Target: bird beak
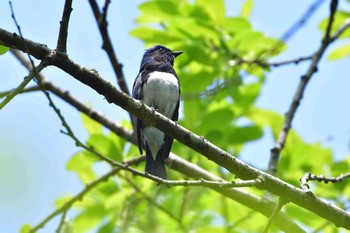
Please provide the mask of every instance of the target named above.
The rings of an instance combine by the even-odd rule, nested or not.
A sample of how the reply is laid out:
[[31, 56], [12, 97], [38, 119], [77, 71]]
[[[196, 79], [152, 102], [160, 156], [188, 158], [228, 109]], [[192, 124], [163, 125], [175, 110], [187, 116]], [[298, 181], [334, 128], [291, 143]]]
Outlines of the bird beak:
[[183, 53], [182, 51], [176, 51], [172, 52], [173, 56], [176, 57]]

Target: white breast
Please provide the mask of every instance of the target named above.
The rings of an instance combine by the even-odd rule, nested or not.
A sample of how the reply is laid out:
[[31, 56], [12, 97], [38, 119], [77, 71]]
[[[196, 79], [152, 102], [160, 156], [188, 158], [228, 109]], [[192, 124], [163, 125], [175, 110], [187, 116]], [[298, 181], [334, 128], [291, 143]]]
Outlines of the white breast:
[[179, 84], [177, 78], [173, 74], [164, 72], [152, 72], [149, 77], [147, 83], [143, 87], [143, 96], [144, 96], [143, 100], [146, 105], [153, 107], [159, 112], [166, 116], [166, 117], [171, 118], [174, 112], [176, 106], [179, 99]]

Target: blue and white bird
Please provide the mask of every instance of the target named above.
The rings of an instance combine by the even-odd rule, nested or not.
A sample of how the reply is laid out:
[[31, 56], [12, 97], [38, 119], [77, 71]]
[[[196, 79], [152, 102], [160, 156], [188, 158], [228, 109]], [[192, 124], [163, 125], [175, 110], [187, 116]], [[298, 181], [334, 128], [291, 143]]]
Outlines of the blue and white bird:
[[[183, 52], [175, 52], [161, 45], [157, 45], [145, 51], [141, 63], [139, 73], [135, 80], [133, 87], [132, 96], [170, 119], [174, 121], [178, 121], [178, 115], [180, 95], [180, 86], [178, 78], [173, 66], [175, 58]], [[165, 165], [165, 161], [169, 155], [173, 141], [172, 138], [156, 128], [143, 123], [139, 118], [134, 117], [134, 127], [137, 135], [138, 145], [141, 155], [144, 149], [146, 152], [146, 159], [145, 172], [166, 179], [167, 177]]]

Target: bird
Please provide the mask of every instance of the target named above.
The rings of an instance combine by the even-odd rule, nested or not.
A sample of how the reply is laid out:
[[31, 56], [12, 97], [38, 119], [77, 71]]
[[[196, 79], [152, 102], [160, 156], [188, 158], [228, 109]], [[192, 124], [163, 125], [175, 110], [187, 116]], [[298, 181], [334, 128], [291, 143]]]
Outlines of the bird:
[[[173, 67], [175, 58], [180, 55], [183, 51], [173, 51], [162, 45], [156, 45], [146, 50], [141, 61], [139, 72], [133, 84], [132, 97], [142, 102], [173, 121], [177, 122], [179, 113], [180, 95], [180, 83], [177, 75]], [[146, 155], [145, 172], [163, 179], [167, 179], [167, 175], [165, 165], [165, 161], [169, 156], [173, 141], [173, 138], [154, 127], [146, 124], [139, 118], [133, 116], [134, 127], [137, 137], [138, 147], [141, 155], [145, 149]]]

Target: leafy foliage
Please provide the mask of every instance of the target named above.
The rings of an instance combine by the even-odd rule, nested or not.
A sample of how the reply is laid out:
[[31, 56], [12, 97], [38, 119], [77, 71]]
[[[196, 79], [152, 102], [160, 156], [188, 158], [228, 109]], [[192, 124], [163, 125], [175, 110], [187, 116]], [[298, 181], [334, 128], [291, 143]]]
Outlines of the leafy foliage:
[[0, 55], [5, 54], [8, 50], [8, 48], [4, 46], [0, 45]]
[[[350, 55], [350, 44], [348, 43], [349, 44], [342, 45], [336, 48], [332, 51], [331, 52], [328, 57], [329, 60], [337, 60], [341, 59]], [[337, 11], [335, 15], [334, 23], [331, 32], [332, 34], [339, 30], [344, 23], [349, 20], [350, 16], [350, 13], [346, 11]], [[319, 28], [323, 31], [326, 29], [327, 23], [329, 19], [327, 18], [326, 18], [320, 23]], [[350, 31], [346, 30], [340, 37], [348, 40], [350, 37]]]
[[[255, 105], [265, 81], [266, 68], [243, 62], [257, 60], [264, 61], [282, 52], [285, 46], [281, 41], [267, 36], [253, 28], [248, 19], [253, 7], [253, 0], [247, 0], [244, 4], [240, 15], [233, 17], [226, 14], [224, 1], [197, 0], [193, 2], [185, 0], [155, 0], [143, 2], [139, 7], [140, 15], [137, 19], [138, 26], [131, 31], [131, 35], [142, 40], [147, 47], [157, 44], [163, 44], [175, 50], [185, 51], [175, 64], [181, 84], [183, 103], [180, 124], [236, 156], [239, 156], [242, 149], [248, 143], [269, 136], [275, 139], [282, 125], [283, 116], [268, 110], [260, 109]], [[196, 188], [178, 187], [174, 188], [158, 187], [152, 182], [139, 177], [134, 177], [129, 173], [120, 171], [118, 175], [99, 185], [72, 206], [78, 213], [69, 226], [77, 233], [93, 231], [98, 233], [121, 232], [259, 232], [266, 226], [267, 218], [243, 205], [200, 186]], [[334, 162], [332, 152], [318, 143], [307, 143], [293, 130], [281, 155], [278, 177], [296, 186], [300, 185], [298, 179], [308, 172], [335, 176], [350, 170], [350, 159]], [[123, 139], [103, 130], [102, 126], [85, 116], [81, 116], [83, 123], [89, 135], [87, 144], [106, 156], [120, 162], [138, 155], [138, 149]], [[67, 169], [76, 173], [84, 184], [88, 184], [96, 180], [103, 169], [99, 167], [102, 162], [89, 152], [79, 150], [67, 163]], [[213, 173], [231, 180], [232, 176], [187, 147], [175, 142], [173, 148], [173, 152]], [[320, 184], [312, 188], [315, 194], [324, 197], [341, 206], [345, 205], [350, 195], [350, 188], [342, 183], [331, 187]], [[293, 205], [289, 205], [284, 209], [290, 218], [310, 228], [315, 229], [325, 224], [323, 219]], [[187, 179], [181, 174], [169, 171], [169, 179]], [[62, 206], [70, 197], [63, 197], [56, 201], [56, 206]], [[331, 224], [322, 228], [327, 232], [336, 232]], [[253, 188], [248, 191], [260, 196], [265, 194], [261, 191]], [[345, 13], [339, 12], [335, 22], [340, 22]], [[333, 52], [333, 58], [340, 58], [346, 55]], [[131, 128], [130, 122], [122, 122], [126, 128]], [[25, 225], [20, 232], [27, 232], [29, 226]], [[143, 170], [143, 164], [138, 164], [136, 168]], [[277, 228], [272, 228], [270, 232], [278, 232]], [[317, 155], [317, 164], [312, 160]], [[322, 22], [321, 29], [326, 24]], [[269, 131], [270, 135], [263, 134]]]

